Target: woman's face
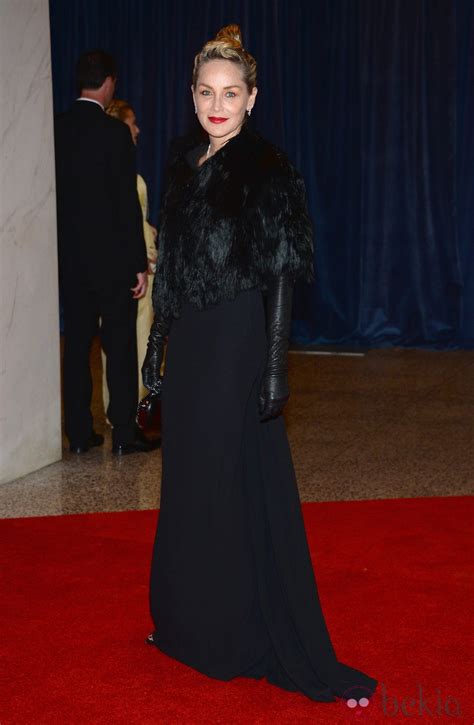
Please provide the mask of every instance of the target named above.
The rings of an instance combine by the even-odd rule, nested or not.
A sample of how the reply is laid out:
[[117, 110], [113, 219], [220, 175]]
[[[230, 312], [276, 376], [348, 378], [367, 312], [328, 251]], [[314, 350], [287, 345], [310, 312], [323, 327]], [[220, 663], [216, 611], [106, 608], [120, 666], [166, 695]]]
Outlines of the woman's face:
[[246, 113], [253, 108], [257, 91], [256, 87], [249, 93], [239, 65], [231, 61], [222, 59], [215, 59], [202, 64], [197, 81], [196, 86], [192, 88], [194, 101], [199, 121], [206, 132], [215, 139], [224, 142], [240, 132]]
[[131, 110], [129, 110], [126, 115], [123, 121], [129, 126], [132, 137], [133, 142], [136, 146], [138, 137], [140, 130], [138, 126], [137, 126], [135, 113]]

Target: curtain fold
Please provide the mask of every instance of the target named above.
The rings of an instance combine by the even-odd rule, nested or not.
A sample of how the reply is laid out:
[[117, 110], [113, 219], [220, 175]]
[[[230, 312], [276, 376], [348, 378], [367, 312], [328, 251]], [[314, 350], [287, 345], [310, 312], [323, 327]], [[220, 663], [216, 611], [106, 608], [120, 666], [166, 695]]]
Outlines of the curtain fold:
[[310, 210], [315, 226], [316, 284], [311, 287], [299, 285], [294, 295], [293, 336], [300, 343], [361, 345], [368, 346], [395, 345], [447, 348], [474, 344], [473, 130], [474, 16], [472, 0], [263, 0], [257, 4], [248, 0], [176, 0], [165, 2], [147, 0], [50, 0], [54, 100], [56, 112], [66, 109], [74, 97], [74, 64], [80, 52], [99, 46], [113, 53], [120, 63], [117, 96], [127, 98], [135, 108], [141, 132], [137, 163], [149, 186], [151, 220], [156, 221], [161, 190], [162, 171], [170, 139], [189, 130], [195, 123], [190, 91], [193, 54], [226, 22], [240, 23], [245, 44], [258, 60], [259, 94], [251, 122], [265, 136], [284, 148], [305, 177]]
[[461, 310], [461, 319], [460, 342], [472, 347], [474, 339], [474, 89], [474, 4], [469, 0], [456, 0], [457, 89], [456, 122], [456, 176], [457, 244], [459, 251], [463, 282], [463, 294]]

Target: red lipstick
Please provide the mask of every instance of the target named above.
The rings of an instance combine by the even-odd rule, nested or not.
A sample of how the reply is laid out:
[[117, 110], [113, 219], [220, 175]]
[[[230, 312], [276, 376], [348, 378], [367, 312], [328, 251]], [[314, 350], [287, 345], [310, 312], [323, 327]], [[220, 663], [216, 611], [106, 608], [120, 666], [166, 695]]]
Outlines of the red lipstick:
[[208, 117], [210, 122], [217, 124], [220, 124], [228, 120], [227, 118], [217, 117]]

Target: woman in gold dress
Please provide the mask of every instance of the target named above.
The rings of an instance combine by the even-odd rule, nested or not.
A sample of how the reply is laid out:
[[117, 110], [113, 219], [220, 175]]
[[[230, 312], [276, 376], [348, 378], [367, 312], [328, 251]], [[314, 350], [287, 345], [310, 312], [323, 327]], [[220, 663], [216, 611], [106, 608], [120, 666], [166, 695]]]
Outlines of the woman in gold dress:
[[[137, 318], [137, 341], [139, 377], [138, 382], [138, 394], [140, 399], [146, 396], [148, 392], [142, 383], [140, 370], [145, 357], [149, 332], [153, 319], [153, 309], [151, 296], [156, 265], [157, 251], [156, 245], [157, 229], [148, 222], [148, 207], [147, 186], [142, 176], [137, 173], [137, 190], [143, 217], [144, 235], [146, 244], [148, 261], [148, 270], [149, 278], [146, 296], [139, 300]], [[124, 122], [129, 126], [133, 141], [136, 146], [140, 130], [136, 121], [135, 111], [127, 101], [117, 99], [113, 99], [106, 112], [110, 115]], [[104, 409], [107, 410], [109, 400], [109, 396], [105, 372], [106, 368], [106, 356], [102, 350], [103, 380], [103, 393]]]

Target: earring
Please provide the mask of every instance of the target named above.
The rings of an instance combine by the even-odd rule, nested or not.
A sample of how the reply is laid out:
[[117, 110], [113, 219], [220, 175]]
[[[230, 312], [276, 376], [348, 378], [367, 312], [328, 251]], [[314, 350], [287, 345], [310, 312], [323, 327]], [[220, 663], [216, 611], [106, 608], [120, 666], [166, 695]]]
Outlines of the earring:
[[250, 109], [246, 112], [248, 113], [248, 117], [252, 116], [251, 115], [251, 110], [253, 109]]
[[197, 114], [197, 107], [195, 107], [195, 114]]

